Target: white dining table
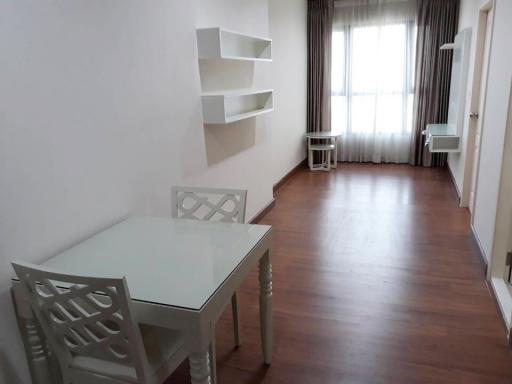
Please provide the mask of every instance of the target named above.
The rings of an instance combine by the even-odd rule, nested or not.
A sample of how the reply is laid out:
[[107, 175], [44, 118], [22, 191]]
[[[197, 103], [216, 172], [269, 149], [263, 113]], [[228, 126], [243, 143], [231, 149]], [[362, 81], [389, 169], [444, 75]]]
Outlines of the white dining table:
[[[272, 315], [271, 226], [232, 223], [206, 222], [194, 220], [147, 217], [131, 217], [101, 232], [42, 263], [46, 267], [66, 273], [102, 277], [112, 277], [125, 276], [132, 300], [134, 315], [139, 322], [181, 331], [189, 354], [192, 381], [210, 371], [208, 364], [208, 349], [214, 337], [214, 325], [235, 292], [251, 269], [259, 263], [261, 337], [264, 363], [270, 364], [272, 356]], [[55, 367], [44, 338], [16, 277], [12, 278], [13, 298], [34, 384], [56, 384]]]

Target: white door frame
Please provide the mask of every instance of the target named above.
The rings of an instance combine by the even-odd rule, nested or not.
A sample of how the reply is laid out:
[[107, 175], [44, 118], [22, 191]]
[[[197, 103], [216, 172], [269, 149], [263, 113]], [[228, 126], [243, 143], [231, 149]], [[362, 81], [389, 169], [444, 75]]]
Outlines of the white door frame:
[[[508, 272], [506, 265], [506, 253], [512, 250], [512, 201], [511, 197], [512, 185], [512, 80], [510, 86], [507, 124], [502, 162], [500, 181], [500, 185], [495, 226], [493, 247], [487, 271], [487, 277], [490, 281], [504, 319], [509, 329], [512, 328], [512, 290], [509, 284], [506, 283]], [[512, 341], [510, 333], [508, 339]]]
[[[483, 73], [484, 63], [485, 61], [489, 62], [492, 42], [493, 25], [495, 16], [494, 12], [492, 13], [489, 43], [489, 47], [487, 51], [487, 55], [485, 58], [485, 46], [488, 16], [488, 12], [495, 9], [495, 0], [487, 0], [482, 3], [479, 9], [474, 60], [473, 75], [471, 88], [470, 115], [474, 112], [478, 113], [478, 118], [469, 117], [468, 122], [468, 133], [466, 145], [463, 182], [460, 205], [464, 207], [470, 205], [470, 197], [473, 181], [473, 177], [475, 177], [475, 187], [474, 185], [475, 194], [473, 204], [476, 199], [476, 193], [478, 177], [478, 168], [479, 156], [476, 159], [474, 155], [478, 120], [483, 123], [485, 111], [485, 100], [487, 91], [488, 65], [486, 73]], [[485, 76], [485, 89], [481, 89], [482, 79]], [[482, 104], [483, 108], [480, 112], [479, 110], [482, 97]], [[474, 212], [474, 205], [469, 209]], [[473, 223], [474, 214], [470, 220]], [[480, 135], [480, 145], [482, 136]], [[475, 174], [472, 173], [475, 168]]]

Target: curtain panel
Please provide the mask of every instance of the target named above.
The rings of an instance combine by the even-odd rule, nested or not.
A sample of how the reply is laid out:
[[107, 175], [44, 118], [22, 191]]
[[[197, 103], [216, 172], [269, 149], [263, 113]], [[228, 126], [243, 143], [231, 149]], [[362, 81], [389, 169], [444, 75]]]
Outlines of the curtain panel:
[[330, 85], [331, 69], [331, 57], [332, 25], [334, 4], [333, 0], [308, 0], [307, 35], [308, 58], [307, 89], [307, 128], [308, 132], [330, 131], [331, 127]]
[[448, 108], [451, 76], [452, 56], [451, 51], [440, 51], [441, 45], [453, 42], [457, 31], [459, 7], [460, 0], [418, 0], [418, 7], [417, 22], [418, 28], [416, 58], [416, 66], [413, 129], [411, 148], [410, 164], [426, 166], [445, 166], [447, 158], [447, 153], [430, 153], [424, 145], [425, 139], [422, 133], [428, 123], [446, 123], [448, 116]]
[[385, 163], [409, 163], [412, 127], [412, 113], [414, 89], [414, 69], [416, 25], [416, 0], [337, 0], [335, 4], [333, 23], [331, 93], [332, 130], [343, 133], [339, 144], [340, 161]]

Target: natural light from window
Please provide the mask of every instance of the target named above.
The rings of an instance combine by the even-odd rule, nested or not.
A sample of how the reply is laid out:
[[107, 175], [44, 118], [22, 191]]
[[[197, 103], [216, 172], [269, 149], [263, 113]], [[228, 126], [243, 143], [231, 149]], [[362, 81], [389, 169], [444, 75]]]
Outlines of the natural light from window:
[[410, 135], [412, 124], [414, 41], [414, 27], [407, 23], [379, 26], [348, 26], [333, 33], [332, 52], [332, 76], [331, 93], [332, 129], [346, 133], [372, 133], [378, 135], [392, 134], [397, 135]]

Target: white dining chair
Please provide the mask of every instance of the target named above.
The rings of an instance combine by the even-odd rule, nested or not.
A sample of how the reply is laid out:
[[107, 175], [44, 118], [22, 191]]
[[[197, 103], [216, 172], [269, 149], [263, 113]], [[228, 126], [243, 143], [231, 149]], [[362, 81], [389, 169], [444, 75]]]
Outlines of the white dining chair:
[[[215, 221], [241, 223], [245, 222], [246, 199], [247, 191], [245, 190], [212, 188], [174, 186], [172, 189], [172, 218], [178, 218], [208, 221]], [[232, 314], [233, 318], [235, 346], [237, 347], [241, 345], [239, 304], [237, 291], [232, 295]], [[210, 350], [210, 360], [212, 376], [212, 382], [216, 384], [216, 365], [215, 338], [213, 335]], [[212, 332], [214, 336], [214, 324]]]
[[130, 309], [131, 300], [125, 278], [104, 278], [70, 275], [49, 270], [40, 266], [21, 262], [12, 262], [13, 267], [30, 302], [31, 307], [40, 324], [46, 338], [59, 363], [64, 384], [119, 384], [123, 383], [160, 384], [165, 381], [187, 356], [180, 333], [157, 327], [139, 325], [133, 317]]

